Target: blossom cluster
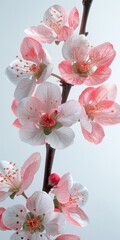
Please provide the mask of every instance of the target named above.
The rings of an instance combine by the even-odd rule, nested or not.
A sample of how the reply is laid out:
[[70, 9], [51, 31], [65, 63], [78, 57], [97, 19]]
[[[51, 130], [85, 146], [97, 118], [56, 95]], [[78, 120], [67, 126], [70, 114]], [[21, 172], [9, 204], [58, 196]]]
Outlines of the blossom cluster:
[[[39, 145], [46, 145], [53, 149], [63, 149], [74, 143], [75, 134], [71, 126], [75, 124], [79, 124], [81, 128], [83, 135], [86, 140], [95, 144], [99, 144], [103, 139], [105, 135], [103, 126], [116, 124], [120, 123], [120, 105], [115, 100], [117, 93], [117, 88], [114, 84], [110, 85], [103, 84], [111, 76], [111, 70], [110, 66], [115, 57], [116, 53], [112, 44], [108, 42], [93, 47], [85, 34], [78, 34], [76, 31], [80, 22], [79, 11], [74, 6], [69, 15], [64, 7], [57, 5], [53, 5], [47, 10], [40, 25], [30, 27], [25, 30], [26, 36], [22, 41], [20, 48], [21, 56], [12, 61], [6, 70], [7, 77], [15, 86], [14, 99], [12, 105], [12, 109], [16, 118], [13, 124], [19, 129], [20, 140], [34, 146]], [[48, 176], [51, 195], [46, 191], [41, 190], [34, 192], [31, 196], [27, 197], [25, 191], [30, 186], [39, 167], [41, 162], [41, 154], [36, 152], [31, 155], [24, 163], [21, 169], [20, 175], [15, 163], [4, 161], [0, 164], [0, 201], [4, 200], [9, 196], [12, 200], [16, 196], [22, 195], [26, 200], [26, 207], [20, 204], [15, 205], [7, 209], [0, 207], [0, 230], [12, 230], [16, 231], [10, 237], [11, 240], [53, 240], [81, 240], [78, 236], [68, 234], [64, 234], [65, 222], [67, 221], [76, 226], [81, 227], [86, 226], [89, 220], [82, 208], [88, 199], [88, 192], [86, 188], [79, 183], [73, 181], [72, 176], [69, 172], [60, 177], [56, 174], [52, 174]], [[59, 76], [53, 72], [54, 66], [52, 58], [44, 47], [44, 43], [51, 44], [56, 44], [57, 48], [62, 41], [62, 52], [63, 60], [58, 64]], [[77, 100], [71, 99], [67, 100], [69, 92], [67, 90], [67, 96], [64, 100], [64, 88], [71, 89], [75, 85], [84, 85], [85, 89], [80, 93]], [[60, 84], [53, 83], [49, 82], [51, 77], [56, 77]]]

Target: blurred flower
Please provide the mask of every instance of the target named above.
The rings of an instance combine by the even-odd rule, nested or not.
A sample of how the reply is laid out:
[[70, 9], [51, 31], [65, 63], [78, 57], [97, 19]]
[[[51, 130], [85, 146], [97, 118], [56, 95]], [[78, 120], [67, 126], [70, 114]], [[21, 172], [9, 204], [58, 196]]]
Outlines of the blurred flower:
[[32, 196], [31, 197], [27, 199], [27, 201], [26, 205], [27, 209], [22, 205], [18, 204], [8, 208], [3, 214], [2, 218], [4, 223], [8, 228], [17, 231], [11, 236], [11, 240], [16, 240], [20, 239], [33, 240], [37, 239], [38, 240], [48, 240], [50, 239], [50, 235], [54, 236], [59, 234], [63, 232], [64, 230], [65, 223], [63, 214], [57, 213], [54, 212], [54, 205], [52, 200], [49, 195], [45, 192], [41, 191], [42, 192], [34, 192]]
[[[79, 23], [79, 15], [78, 10], [74, 7], [71, 11], [69, 15], [64, 7], [57, 5], [53, 5], [46, 11], [43, 18], [43, 22], [38, 26], [37, 27], [35, 26], [29, 28], [25, 30], [25, 33], [29, 36], [41, 42], [52, 43], [53, 41], [57, 42], [62, 41], [64, 41], [73, 34], [74, 31], [77, 27]], [[68, 21], [68, 27], [66, 24]]]
[[20, 50], [21, 48], [22, 59], [16, 58], [10, 65], [6, 70], [6, 73], [9, 79], [16, 85], [16, 89], [14, 95], [16, 100], [20, 101], [23, 98], [31, 95], [33, 92], [35, 88], [36, 84], [38, 84], [44, 81], [49, 78], [53, 69], [53, 66], [51, 58], [48, 54], [46, 50], [42, 48], [42, 45], [37, 41], [31, 38], [27, 37], [25, 37], [22, 42], [21, 46]]
[[[15, 195], [19, 195], [23, 193], [31, 184], [34, 178], [34, 176], [38, 169], [40, 165], [41, 159], [41, 157], [39, 153], [33, 153], [24, 163], [20, 172], [21, 178], [20, 180], [18, 170], [16, 167], [15, 163], [4, 161], [0, 162], [0, 201], [2, 201], [6, 199], [9, 195], [12, 199]], [[8, 191], [3, 191], [4, 189], [8, 189]]]
[[107, 80], [109, 77], [111, 73], [111, 69], [109, 67], [113, 60], [116, 54], [112, 44], [107, 42], [95, 47], [91, 47], [91, 46], [86, 36], [74, 34], [64, 43], [62, 51], [63, 52], [63, 56], [66, 60], [61, 62], [59, 65], [59, 70], [61, 74], [61, 75], [67, 83], [69, 83], [73, 85], [78, 85], [83, 83], [90, 86], [99, 84]]
[[81, 109], [80, 105], [76, 100], [71, 100], [61, 105], [61, 95], [59, 87], [57, 85], [47, 82], [40, 85], [37, 89], [34, 97], [26, 98], [21, 101], [17, 108], [17, 116], [22, 126], [20, 129], [20, 139], [32, 145], [39, 145], [47, 143], [51, 145], [51, 147], [60, 149], [68, 146], [73, 143], [74, 135], [73, 129], [69, 128], [72, 124], [77, 122], [80, 117]]
[[88, 193], [86, 188], [80, 184], [78, 183], [73, 183], [72, 177], [70, 173], [67, 173], [63, 175], [57, 185], [53, 188], [52, 193], [56, 194], [55, 195], [54, 203], [57, 211], [57, 208], [62, 212], [67, 220], [72, 224], [82, 227], [86, 226], [88, 222], [88, 218], [84, 212], [81, 208], [87, 201], [88, 197]]
[[101, 142], [105, 134], [104, 133], [103, 127], [101, 125], [105, 126], [106, 125], [111, 125], [115, 124], [120, 123], [120, 105], [118, 104], [114, 101], [117, 93], [117, 89], [115, 85], [105, 86], [107, 85], [103, 85], [97, 88], [91, 87], [86, 88], [81, 94], [79, 97], [79, 101], [81, 105], [82, 109], [81, 115], [80, 117], [80, 121], [83, 135], [88, 141], [93, 142], [97, 144]]

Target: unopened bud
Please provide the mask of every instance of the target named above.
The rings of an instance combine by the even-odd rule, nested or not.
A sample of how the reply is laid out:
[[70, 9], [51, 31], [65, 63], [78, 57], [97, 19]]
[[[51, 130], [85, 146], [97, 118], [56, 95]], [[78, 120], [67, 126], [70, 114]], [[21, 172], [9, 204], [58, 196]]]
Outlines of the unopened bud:
[[49, 184], [53, 186], [56, 186], [60, 180], [60, 179], [59, 175], [58, 175], [54, 173], [52, 173], [49, 177]]

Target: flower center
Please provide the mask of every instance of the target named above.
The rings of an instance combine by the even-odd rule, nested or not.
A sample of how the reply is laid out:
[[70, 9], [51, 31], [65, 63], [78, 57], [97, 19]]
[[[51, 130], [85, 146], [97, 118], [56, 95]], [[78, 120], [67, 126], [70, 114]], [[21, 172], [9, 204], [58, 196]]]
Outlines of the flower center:
[[55, 9], [56, 8], [51, 8], [49, 11], [49, 17], [48, 15], [45, 19], [44, 17], [44, 22], [55, 31], [56, 34], [60, 34], [61, 30], [63, 23], [62, 25], [63, 21], [63, 17], [62, 14]]
[[87, 115], [88, 115], [89, 118], [93, 120], [94, 118], [95, 113], [98, 109], [99, 108], [95, 105], [91, 105], [87, 104], [89, 105], [85, 106], [85, 110]]
[[40, 121], [38, 125], [38, 127], [41, 126], [39, 127], [43, 127], [44, 131], [45, 136], [46, 135], [49, 135], [52, 131], [53, 128], [59, 129], [58, 128], [62, 127], [62, 124], [59, 122], [57, 122], [57, 118], [59, 113], [56, 109], [52, 114], [46, 113], [48, 114], [43, 114], [41, 117]]
[[27, 231], [30, 231], [32, 233], [36, 231], [43, 232], [44, 230], [44, 225], [42, 223], [44, 218], [44, 214], [42, 215], [36, 216], [35, 217], [33, 213], [29, 212], [26, 217], [26, 220], [23, 224], [23, 229]]
[[33, 76], [37, 79], [39, 79], [43, 72], [46, 67], [47, 66], [43, 63], [38, 64], [40, 65], [33, 64], [31, 65], [30, 70], [32, 73], [33, 71]]
[[10, 187], [11, 187], [12, 192], [14, 188], [14, 192], [18, 191], [19, 186], [18, 186], [17, 182], [18, 178], [18, 170], [15, 165], [14, 163], [10, 162], [10, 166], [9, 167], [5, 167], [3, 168], [4, 174], [0, 173], [0, 183], [5, 183]]
[[87, 77], [90, 69], [90, 63], [89, 62], [81, 61], [83, 62], [78, 62], [74, 63], [72, 67], [73, 67], [73, 71], [77, 74], [78, 74], [83, 77]]

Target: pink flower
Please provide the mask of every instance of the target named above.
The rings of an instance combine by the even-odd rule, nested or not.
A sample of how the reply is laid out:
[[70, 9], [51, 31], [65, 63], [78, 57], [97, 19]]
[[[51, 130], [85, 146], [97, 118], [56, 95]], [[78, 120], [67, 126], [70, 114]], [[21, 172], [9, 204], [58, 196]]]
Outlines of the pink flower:
[[112, 44], [111, 44], [107, 42], [100, 45], [96, 47], [91, 47], [89, 42], [86, 36], [74, 34], [64, 43], [62, 51], [63, 51], [63, 56], [66, 60], [62, 61], [59, 65], [59, 70], [61, 74], [61, 75], [67, 83], [69, 83], [73, 85], [78, 85], [83, 83], [90, 86], [99, 84], [107, 80], [109, 77], [111, 73], [111, 69], [109, 67], [113, 60], [116, 54]]
[[120, 123], [120, 105], [118, 104], [114, 101], [117, 93], [117, 89], [115, 85], [108, 86], [104, 85], [97, 88], [91, 87], [87, 88], [83, 91], [79, 97], [79, 101], [82, 107], [82, 110], [80, 120], [83, 135], [88, 141], [93, 142], [96, 144], [100, 143], [105, 135], [102, 126], [115, 124]]
[[64, 213], [65, 217], [70, 223], [76, 225], [76, 226], [85, 227], [88, 222], [88, 218], [84, 212], [81, 208], [86, 202], [88, 198], [88, 194], [87, 189], [80, 184], [78, 183], [73, 183], [72, 177], [70, 173], [66, 173], [68, 174], [63, 175], [57, 185], [53, 188], [52, 193], [56, 194], [55, 195], [54, 201], [55, 205], [58, 209]]
[[[64, 41], [73, 34], [74, 31], [77, 27], [79, 23], [79, 15], [78, 10], [74, 7], [71, 11], [69, 15], [64, 7], [57, 5], [53, 5], [46, 11], [43, 18], [43, 22], [38, 26], [36, 27], [34, 26], [29, 28], [25, 30], [26, 34], [35, 39], [41, 42], [51, 43], [54, 41], [58, 42], [60, 41]], [[68, 27], [66, 24], [68, 21]]]
[[13, 234], [10, 239], [13, 240], [25, 239], [26, 240], [48, 240], [50, 239], [50, 235], [54, 236], [59, 234], [63, 232], [64, 230], [64, 225], [65, 223], [63, 214], [54, 212], [54, 205], [52, 200], [49, 195], [45, 192], [41, 191], [42, 192], [35, 192], [31, 197], [27, 199], [27, 201], [26, 205], [27, 209], [22, 205], [19, 204], [8, 208], [3, 214], [2, 218], [4, 223], [8, 228], [16, 231], [17, 232]]
[[[41, 159], [41, 157], [39, 153], [34, 153], [26, 160], [22, 167], [20, 172], [21, 176], [21, 179], [19, 179], [18, 169], [17, 169], [15, 164], [11, 162], [3, 161], [0, 164], [0, 201], [6, 200], [5, 199], [9, 196], [14, 197], [15, 194], [18, 195], [22, 194], [31, 184], [34, 178], [34, 176], [38, 169], [40, 165]], [[4, 189], [8, 189], [8, 191], [4, 191]]]
[[2, 218], [2, 216], [3, 214], [6, 209], [1, 207], [0, 208], [0, 230], [3, 231], [9, 230], [8, 229], [3, 223]]
[[34, 96], [34, 97], [27, 98], [22, 100], [18, 106], [17, 111], [17, 116], [22, 126], [20, 129], [20, 139], [32, 145], [39, 145], [47, 143], [51, 145], [51, 147], [60, 149], [68, 146], [73, 143], [74, 135], [73, 129], [69, 128], [72, 124], [77, 122], [80, 117], [81, 109], [80, 105], [76, 100], [71, 100], [61, 105], [61, 95], [59, 87], [57, 85], [47, 82], [45, 82], [39, 85]]
[[38, 84], [44, 81], [49, 78], [53, 69], [53, 65], [51, 61], [51, 59], [46, 50], [43, 49], [41, 44], [37, 41], [29, 37], [25, 37], [22, 42], [21, 46], [20, 50], [21, 48], [22, 59], [17, 58], [17, 59], [12, 62], [8, 68], [7, 67], [6, 73], [9, 79], [16, 85], [16, 89], [14, 95], [16, 100], [20, 101], [23, 98], [31, 95], [33, 92], [35, 88], [36, 84]]

